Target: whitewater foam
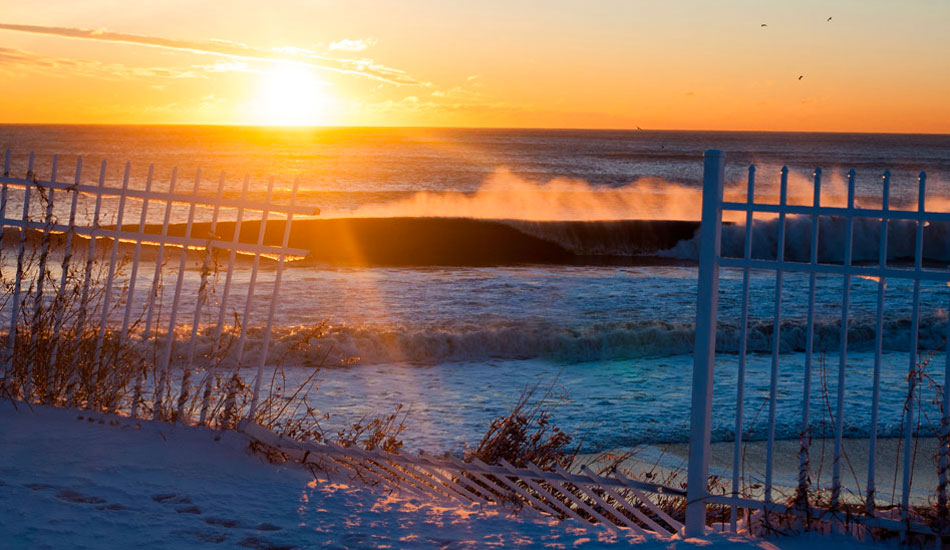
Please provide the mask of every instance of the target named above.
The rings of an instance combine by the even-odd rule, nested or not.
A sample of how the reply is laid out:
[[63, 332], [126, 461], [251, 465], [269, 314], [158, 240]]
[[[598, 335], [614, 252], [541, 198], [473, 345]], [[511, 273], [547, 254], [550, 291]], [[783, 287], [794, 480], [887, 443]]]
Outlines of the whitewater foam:
[[[844, 254], [846, 230], [846, 218], [839, 216], [820, 216], [819, 221], [818, 261], [824, 263], [842, 263]], [[880, 219], [855, 218], [852, 248], [852, 261], [856, 263], [878, 262], [879, 257], [881, 226]], [[811, 216], [793, 215], [786, 218], [785, 255], [786, 260], [797, 262], [809, 262], [812, 225]], [[909, 220], [893, 220], [888, 222], [887, 237], [887, 257], [889, 261], [902, 261], [913, 260], [916, 240], [916, 222]], [[950, 262], [950, 222], [931, 222], [923, 228], [923, 259], [936, 262]], [[753, 221], [751, 256], [758, 259], [776, 259], [779, 222], [777, 218]], [[722, 257], [744, 257], [745, 225], [724, 225], [722, 232]], [[660, 256], [694, 260], [698, 258], [698, 236], [678, 242], [668, 250], [659, 252]]]

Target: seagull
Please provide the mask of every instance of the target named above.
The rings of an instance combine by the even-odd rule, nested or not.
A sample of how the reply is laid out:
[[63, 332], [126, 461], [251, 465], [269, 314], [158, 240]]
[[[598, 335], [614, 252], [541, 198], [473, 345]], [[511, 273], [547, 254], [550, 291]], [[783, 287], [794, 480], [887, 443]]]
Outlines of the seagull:
[[764, 24], [764, 23], [759, 26], [763, 27], [767, 27], [767, 24]]
[[827, 22], [830, 22], [832, 19], [832, 17], [828, 17], [827, 20]]
[[802, 80], [803, 79], [803, 75], [799, 75], [798, 80]]

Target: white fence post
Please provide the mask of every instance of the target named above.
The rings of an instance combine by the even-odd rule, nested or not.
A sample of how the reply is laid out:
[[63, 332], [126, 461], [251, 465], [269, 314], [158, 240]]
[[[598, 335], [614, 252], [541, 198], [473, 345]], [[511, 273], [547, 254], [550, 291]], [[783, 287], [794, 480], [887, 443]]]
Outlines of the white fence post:
[[721, 203], [723, 194], [725, 153], [720, 150], [707, 150], [704, 155], [702, 218], [700, 233], [699, 266], [691, 415], [685, 535], [690, 538], [704, 535], [710, 443], [713, 385], [717, 319], [719, 258], [721, 243], [722, 216]]

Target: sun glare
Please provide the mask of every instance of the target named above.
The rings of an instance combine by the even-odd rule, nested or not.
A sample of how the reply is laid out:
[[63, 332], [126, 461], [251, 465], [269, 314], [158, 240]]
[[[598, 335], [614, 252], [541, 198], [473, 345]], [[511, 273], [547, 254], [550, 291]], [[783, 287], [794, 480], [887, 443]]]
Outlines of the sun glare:
[[315, 76], [311, 70], [303, 66], [287, 64], [279, 64], [262, 74], [257, 95], [254, 99], [254, 112], [256, 121], [260, 124], [283, 126], [317, 125], [326, 123], [328, 98], [321, 89], [323, 85]]

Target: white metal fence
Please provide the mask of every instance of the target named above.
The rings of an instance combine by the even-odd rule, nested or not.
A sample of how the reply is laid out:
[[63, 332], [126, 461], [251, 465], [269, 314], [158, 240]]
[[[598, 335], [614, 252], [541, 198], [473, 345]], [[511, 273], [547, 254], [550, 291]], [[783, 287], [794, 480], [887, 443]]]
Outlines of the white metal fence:
[[[891, 209], [890, 175], [885, 171], [881, 181], [882, 206], [869, 208], [855, 206], [855, 171], [848, 173], [846, 205], [834, 207], [823, 205], [822, 172], [815, 170], [812, 205], [788, 204], [789, 169], [781, 169], [778, 204], [756, 202], [756, 167], [749, 167], [746, 202], [724, 201], [724, 152], [713, 149], [705, 153], [690, 443], [686, 535], [701, 535], [706, 523], [706, 508], [711, 504], [731, 507], [731, 527], [735, 530], [739, 511], [760, 510], [799, 517], [819, 517], [833, 523], [854, 523], [906, 532], [934, 533], [947, 517], [948, 433], [950, 405], [950, 350], [947, 355], [939, 393], [939, 449], [935, 517], [924, 518], [914, 512], [910, 500], [912, 485], [912, 441], [915, 436], [915, 408], [912, 398], [920, 386], [918, 336], [921, 313], [921, 282], [950, 282], [950, 272], [945, 265], [930, 267], [924, 263], [924, 227], [933, 222], [950, 222], [950, 213], [927, 211], [925, 173], [919, 174], [916, 210]], [[843, 440], [845, 422], [845, 391], [849, 383], [848, 333], [851, 305], [852, 276], [877, 280], [876, 328], [871, 402], [866, 407], [870, 422], [868, 449], [868, 474], [862, 502], [845, 502], [842, 496]], [[903, 404], [903, 447], [900, 501], [896, 509], [884, 510], [876, 498], [875, 477], [881, 397], [882, 342], [885, 319], [885, 301], [910, 301], [910, 319], [907, 363], [908, 398]], [[730, 486], [724, 494], [712, 494], [708, 486], [716, 346], [720, 267], [742, 270], [738, 355], [719, 361], [736, 370], [735, 433]], [[815, 345], [816, 279], [840, 278], [840, 319], [836, 393], [828, 402], [833, 403], [833, 457], [831, 481], [826, 501], [816, 502], [816, 488], [810, 459], [811, 437], [812, 384], [816, 368]], [[774, 276], [774, 303], [772, 307], [771, 364], [767, 402], [768, 418], [763, 486], [752, 492], [742, 474], [749, 465], [744, 450], [746, 368], [748, 359], [750, 276]], [[780, 502], [773, 494], [776, 445], [776, 407], [781, 374], [802, 367], [801, 408], [798, 481], [792, 496]], [[783, 324], [783, 275], [789, 273], [808, 275], [806, 338], [803, 367], [784, 361], [780, 353]], [[888, 259], [888, 225], [897, 221], [916, 224], [912, 265], [893, 265]], [[879, 224], [878, 262], [853, 264], [855, 222]], [[793, 215], [810, 221], [810, 258], [786, 259], [786, 225]], [[819, 252], [823, 238], [820, 219], [844, 219], [842, 261], [820, 261]], [[738, 212], [744, 219], [743, 257], [724, 257], [721, 253], [724, 212]], [[773, 257], [762, 258], [754, 256], [754, 215], [778, 217]], [[887, 280], [912, 280], [912, 294], [886, 294]]]
[[[180, 191], [176, 168], [165, 186], [155, 180], [152, 166], [142, 187], [130, 186], [130, 164], [125, 164], [120, 187], [107, 185], [107, 163], [101, 162], [96, 185], [83, 183], [83, 158], [77, 158], [71, 181], [59, 181], [59, 157], [53, 157], [48, 181], [36, 173], [33, 153], [26, 166], [12, 166], [10, 150], [5, 153], [0, 191], [0, 226], [3, 244], [0, 265], [4, 288], [3, 317], [7, 326], [0, 355], [1, 389], [15, 399], [91, 407], [94, 394], [101, 397], [94, 406], [139, 415], [146, 403], [153, 416], [205, 422], [214, 405], [208, 400], [222, 368], [235, 373], [249, 362], [245, 355], [262, 258], [276, 259], [269, 302], [261, 337], [254, 342], [257, 373], [248, 415], [257, 407], [285, 259], [307, 253], [287, 246], [294, 215], [315, 213], [295, 206], [296, 181], [288, 205], [273, 203], [274, 179], [268, 181], [264, 203], [247, 200], [250, 179], [245, 176], [239, 198], [224, 197], [226, 179], [223, 173], [214, 185], [203, 185], [199, 170], [187, 192]], [[251, 259], [250, 280], [245, 296], [231, 296], [232, 279], [239, 256]], [[204, 378], [193, 383], [199, 328], [213, 332], [210, 352], [202, 358]], [[211, 289], [212, 263], [223, 263], [224, 289]], [[187, 272], [197, 273], [196, 292], [185, 293]], [[137, 344], [145, 351], [135, 358], [120, 355]], [[234, 333], [234, 349], [224, 350], [224, 332]], [[268, 228], [279, 226], [281, 238], [267, 237]], [[201, 217], [202, 231], [196, 231], [196, 216]], [[133, 391], [123, 394], [122, 384], [130, 385]], [[225, 223], [231, 227], [227, 235], [221, 230]]]

